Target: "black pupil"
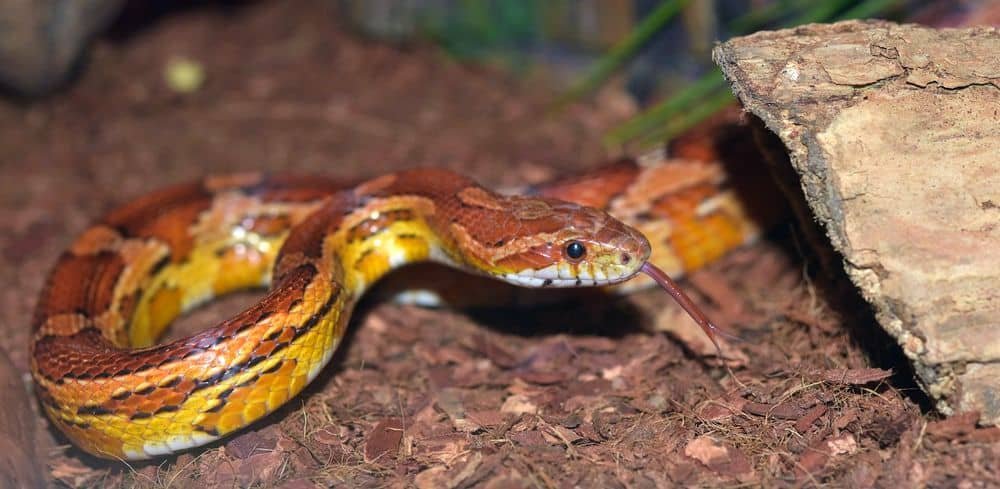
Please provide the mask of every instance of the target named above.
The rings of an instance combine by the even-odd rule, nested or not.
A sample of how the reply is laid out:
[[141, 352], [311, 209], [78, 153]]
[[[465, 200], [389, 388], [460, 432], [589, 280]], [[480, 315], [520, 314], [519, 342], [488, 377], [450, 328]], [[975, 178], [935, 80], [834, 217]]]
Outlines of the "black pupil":
[[585, 252], [585, 248], [580, 242], [574, 241], [567, 245], [566, 249], [566, 253], [569, 258], [574, 259], [578, 259], [584, 256]]

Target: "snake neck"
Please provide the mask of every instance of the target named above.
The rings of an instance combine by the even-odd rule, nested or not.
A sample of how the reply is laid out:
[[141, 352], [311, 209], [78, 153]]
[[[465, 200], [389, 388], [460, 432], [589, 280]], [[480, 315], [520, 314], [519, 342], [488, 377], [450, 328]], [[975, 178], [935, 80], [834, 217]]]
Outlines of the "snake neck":
[[280, 286], [281, 279], [299, 267], [306, 266], [319, 270], [326, 280], [335, 284], [355, 300], [392, 270], [408, 264], [429, 261], [452, 264], [460, 257], [449, 249], [440, 232], [435, 226], [433, 203], [418, 195], [399, 195], [375, 198], [369, 195], [341, 195], [324, 205], [291, 233], [283, 245], [275, 267], [276, 286]]
[[341, 230], [327, 238], [325, 245], [330, 249], [331, 263], [330, 270], [340, 270], [344, 287], [351, 292], [353, 297], [359, 297], [369, 288], [393, 270], [410, 264], [429, 261], [454, 265], [456, 257], [449, 249], [425, 213], [423, 207], [415, 197], [398, 197], [380, 201], [376, 204], [363, 206], [348, 216]]

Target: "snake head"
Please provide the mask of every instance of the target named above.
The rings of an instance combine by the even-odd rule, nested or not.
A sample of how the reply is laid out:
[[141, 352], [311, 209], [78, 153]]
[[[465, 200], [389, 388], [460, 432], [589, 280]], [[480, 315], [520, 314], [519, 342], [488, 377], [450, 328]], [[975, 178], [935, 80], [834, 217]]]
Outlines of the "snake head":
[[639, 271], [650, 255], [650, 245], [642, 234], [600, 210], [552, 199], [505, 197], [504, 212], [472, 226], [473, 233], [483, 236], [502, 228], [508, 234], [489, 241], [490, 246], [480, 250], [483, 271], [498, 278], [517, 285], [533, 287], [568, 287], [609, 285], [627, 280]]

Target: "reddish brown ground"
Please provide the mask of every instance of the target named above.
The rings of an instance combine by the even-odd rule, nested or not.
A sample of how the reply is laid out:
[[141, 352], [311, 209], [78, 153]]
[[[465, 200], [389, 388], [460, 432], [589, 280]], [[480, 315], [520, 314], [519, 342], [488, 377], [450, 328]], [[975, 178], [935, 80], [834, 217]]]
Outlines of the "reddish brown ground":
[[[734, 370], [739, 383], [693, 354], [696, 336], [664, 333], [687, 321], [662, 293], [650, 292], [604, 305], [563, 304], [538, 310], [507, 308], [487, 313], [427, 310], [374, 302], [360, 309], [351, 336], [325, 374], [286, 408], [230, 440], [164, 460], [127, 466], [86, 457], [44, 424], [37, 440], [50, 480], [73, 487], [309, 487], [318, 486], [517, 487], [658, 487], [674, 485], [734, 486], [975, 487], [998, 474], [998, 430], [974, 428], [968, 416], [944, 421], [923, 412], [906, 368], [857, 299], [837, 293], [822, 278], [808, 279], [794, 238], [781, 238], [739, 251], [685, 282], [716, 319], [747, 340], [734, 346], [748, 360]], [[333, 12], [310, 2], [274, 2], [227, 14], [202, 10], [164, 19], [119, 43], [101, 42], [85, 75], [67, 92], [31, 106], [0, 105], [0, 160], [2, 164], [0, 238], [0, 346], [26, 371], [27, 320], [46, 272], [73, 235], [109, 206], [166, 183], [229, 170], [290, 169], [361, 178], [417, 163], [453, 167], [494, 186], [537, 181], [608, 158], [598, 143], [603, 130], [630, 115], [630, 106], [613, 90], [553, 117], [543, 117], [549, 95], [536, 84], [514, 82], [486, 70], [457, 65], [429, 48], [401, 50], [356, 39], [338, 27]], [[165, 87], [161, 70], [171, 56], [189, 56], [205, 64], [209, 78], [203, 90], [182, 97]], [[243, 297], [193, 314], [178, 329], [191, 330], [254, 298]]]

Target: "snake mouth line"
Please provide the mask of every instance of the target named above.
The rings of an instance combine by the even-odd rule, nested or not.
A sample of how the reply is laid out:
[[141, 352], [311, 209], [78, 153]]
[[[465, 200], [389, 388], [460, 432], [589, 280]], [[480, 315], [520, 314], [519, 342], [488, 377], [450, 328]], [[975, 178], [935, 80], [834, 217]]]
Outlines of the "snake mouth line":
[[606, 270], [596, 266], [582, 266], [575, 270], [566, 264], [554, 264], [545, 268], [524, 270], [519, 272], [503, 274], [499, 278], [513, 284], [529, 287], [540, 287], [563, 288], [603, 286], [614, 285], [629, 280], [638, 273], [638, 269], [629, 270], [624, 267], [618, 270]]
[[545, 278], [534, 276], [527, 276], [519, 274], [508, 274], [504, 276], [504, 280], [514, 284], [529, 287], [534, 287], [571, 288], [575, 287], [594, 286], [613, 285], [625, 279], [612, 280], [608, 279], [576, 278]]

